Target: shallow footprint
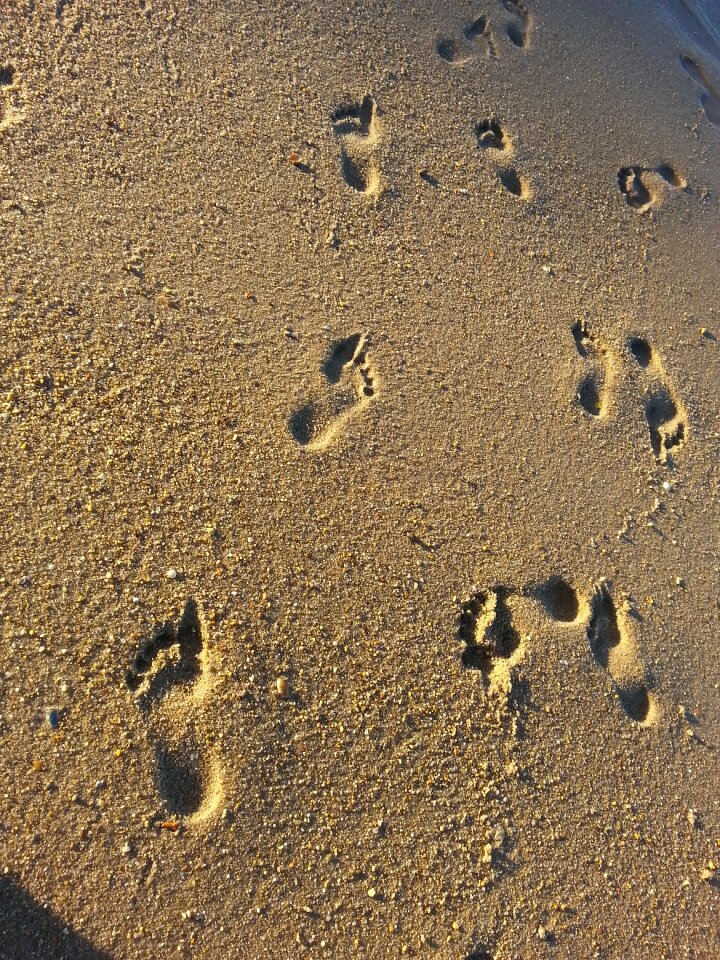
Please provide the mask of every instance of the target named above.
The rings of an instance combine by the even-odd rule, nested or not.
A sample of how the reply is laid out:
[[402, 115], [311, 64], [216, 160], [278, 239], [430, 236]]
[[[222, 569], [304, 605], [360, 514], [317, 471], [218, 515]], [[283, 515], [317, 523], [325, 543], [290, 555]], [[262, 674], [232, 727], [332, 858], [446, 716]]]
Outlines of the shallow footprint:
[[207, 749], [203, 705], [209, 691], [208, 660], [206, 634], [197, 603], [192, 599], [187, 602], [177, 628], [171, 621], [160, 625], [142, 645], [126, 675], [127, 686], [133, 691], [139, 709], [147, 721], [148, 737], [154, 752], [157, 787], [166, 813], [170, 818], [181, 817], [194, 821], [205, 819], [217, 810], [222, 798], [222, 784], [217, 758]]
[[701, 92], [699, 102], [709, 122], [716, 127], [720, 127], [720, 93], [714, 85], [700, 64], [686, 54], [681, 54], [680, 59], [680, 64], [685, 71], [700, 88]]
[[602, 581], [595, 587], [590, 603], [590, 615], [586, 633], [593, 659], [608, 672], [623, 710], [630, 719], [642, 725], [651, 725], [657, 717], [657, 706], [649, 688], [645, 670], [638, 656], [636, 647], [624, 617], [617, 611], [606, 581]]
[[340, 157], [341, 173], [347, 185], [357, 192], [370, 196], [376, 196], [380, 191], [381, 180], [375, 154], [379, 136], [376, 102], [370, 95], [366, 95], [361, 101], [341, 106], [332, 113], [331, 120], [333, 131], [340, 143]]
[[321, 368], [324, 377], [330, 389], [323, 399], [306, 403], [293, 413], [288, 422], [289, 431], [296, 442], [306, 450], [317, 451], [327, 448], [351, 418], [365, 408], [376, 394], [376, 377], [372, 366], [368, 359], [368, 339], [364, 334], [356, 333], [333, 344]]
[[19, 123], [24, 119], [25, 113], [23, 107], [18, 78], [15, 68], [12, 64], [0, 64], [0, 133]]
[[636, 336], [629, 339], [628, 346], [631, 356], [643, 371], [645, 381], [644, 410], [649, 432], [651, 448], [657, 461], [666, 465], [672, 465], [676, 453], [684, 445], [687, 435], [687, 415], [683, 405], [665, 372], [660, 356], [646, 339]]
[[463, 29], [460, 37], [442, 38], [436, 44], [436, 51], [439, 57], [446, 62], [458, 66], [478, 57], [486, 57], [495, 58], [496, 54], [494, 38], [489, 19], [484, 15], [480, 15]]
[[520, 635], [513, 624], [511, 611], [508, 605], [509, 589], [500, 585], [487, 591], [476, 591], [462, 604], [458, 624], [457, 638], [465, 645], [461, 657], [463, 666], [470, 669], [479, 670], [491, 689], [503, 688], [508, 691], [511, 667], [517, 663], [524, 653]]
[[608, 405], [608, 391], [611, 369], [606, 349], [590, 330], [584, 319], [580, 319], [574, 325], [571, 330], [578, 354], [590, 363], [590, 368], [579, 383], [576, 394], [577, 401], [585, 412], [595, 418], [606, 415]]
[[506, 28], [506, 32], [507, 36], [513, 45], [520, 48], [525, 48], [529, 46], [532, 27], [532, 19], [526, 4], [520, 0], [502, 0], [502, 3], [506, 10], [512, 15], [512, 19]]

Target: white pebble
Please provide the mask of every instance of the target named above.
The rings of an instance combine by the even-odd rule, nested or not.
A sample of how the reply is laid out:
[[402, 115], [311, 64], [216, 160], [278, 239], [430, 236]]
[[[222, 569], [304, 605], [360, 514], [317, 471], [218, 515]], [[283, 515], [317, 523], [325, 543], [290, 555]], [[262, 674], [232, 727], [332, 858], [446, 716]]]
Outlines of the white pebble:
[[665, 492], [669, 492], [672, 490], [672, 486], [670, 482], [666, 480], [667, 481], [664, 481], [662, 485]]
[[178, 574], [176, 569], [174, 568], [169, 568], [166, 572], [166, 578], [173, 580], [176, 579]]

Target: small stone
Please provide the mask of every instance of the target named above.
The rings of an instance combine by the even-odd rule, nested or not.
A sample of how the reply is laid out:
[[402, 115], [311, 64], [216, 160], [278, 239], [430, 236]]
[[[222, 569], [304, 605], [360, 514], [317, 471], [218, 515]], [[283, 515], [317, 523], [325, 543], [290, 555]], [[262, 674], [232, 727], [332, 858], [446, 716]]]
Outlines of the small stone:
[[544, 942], [548, 939], [548, 935], [547, 931], [542, 924], [537, 927], [537, 936], [539, 940]]
[[134, 851], [129, 841], [126, 841], [122, 849], [122, 854], [128, 856]]
[[497, 849], [501, 849], [505, 841], [506, 835], [504, 828], [500, 825], [498, 825], [493, 832], [492, 836], [492, 840], [493, 846]]
[[698, 813], [693, 809], [691, 808], [687, 810], [686, 817], [689, 824], [693, 828], [697, 825], [698, 821]]
[[375, 888], [371, 887], [367, 890], [367, 895], [372, 899], [376, 898], [377, 894], [377, 892]]
[[60, 714], [58, 709], [54, 708], [47, 708], [45, 714], [46, 721], [52, 729], [58, 729], [60, 722]]
[[483, 847], [482, 862], [488, 864], [492, 863], [493, 855], [493, 849], [492, 844], [488, 843]]
[[715, 871], [710, 869], [706, 867], [702, 870], [700, 874], [700, 878], [704, 881], [708, 881], [708, 882], [713, 880], [715, 876]]
[[166, 578], [171, 580], [175, 580], [178, 575], [178, 571], [174, 568], [170, 567], [166, 572]]
[[665, 492], [669, 492], [672, 490], [672, 486], [670, 482], [666, 480], [667, 481], [664, 481], [662, 485]]
[[286, 677], [278, 677], [276, 681], [276, 691], [278, 695], [283, 698], [287, 697], [289, 693], [289, 685], [288, 681]]

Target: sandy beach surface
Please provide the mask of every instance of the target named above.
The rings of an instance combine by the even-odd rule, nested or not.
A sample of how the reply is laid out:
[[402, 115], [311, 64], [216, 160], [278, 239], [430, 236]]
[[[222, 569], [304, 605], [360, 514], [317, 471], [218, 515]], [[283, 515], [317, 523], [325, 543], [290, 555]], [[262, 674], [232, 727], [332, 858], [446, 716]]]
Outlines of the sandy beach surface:
[[322, 0], [4, 0], [0, 5], [0, 952], [1, 960], [254, 960], [620, 958], [707, 960], [720, 957], [720, 10], [714, 1]]

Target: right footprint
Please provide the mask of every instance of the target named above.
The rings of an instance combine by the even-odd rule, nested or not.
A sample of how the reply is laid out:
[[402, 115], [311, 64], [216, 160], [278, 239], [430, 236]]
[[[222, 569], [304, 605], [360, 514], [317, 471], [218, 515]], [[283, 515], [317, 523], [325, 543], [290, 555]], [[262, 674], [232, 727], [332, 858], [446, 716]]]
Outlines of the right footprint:
[[596, 585], [590, 601], [590, 614], [586, 634], [594, 661], [609, 673], [622, 708], [630, 719], [642, 725], [650, 725], [657, 717], [657, 707], [649, 689], [645, 670], [638, 656], [636, 646], [623, 615], [617, 610], [606, 581], [602, 581]]
[[368, 357], [369, 341], [365, 334], [356, 333], [333, 343], [320, 371], [329, 389], [321, 400], [307, 402], [293, 413], [288, 424], [291, 435], [300, 446], [309, 451], [319, 451], [328, 447], [351, 418], [366, 408], [376, 394], [376, 375]]
[[127, 686], [135, 695], [137, 705], [148, 724], [148, 737], [154, 750], [157, 787], [166, 814], [171, 818], [182, 817], [194, 822], [205, 819], [218, 810], [223, 794], [218, 758], [208, 749], [203, 706], [210, 688], [208, 653], [206, 632], [197, 603], [192, 599], [187, 602], [177, 627], [169, 621], [156, 628], [151, 637], [143, 643], [126, 675]]
[[370, 197], [376, 196], [380, 193], [381, 180], [376, 158], [376, 148], [379, 138], [379, 129], [376, 102], [370, 95], [366, 95], [361, 101], [344, 105], [335, 110], [331, 116], [332, 129], [340, 144], [340, 160], [342, 176], [348, 186], [358, 192]]
[[627, 343], [631, 355], [642, 370], [645, 382], [644, 395], [644, 408], [653, 454], [659, 463], [672, 466], [676, 452], [683, 446], [687, 435], [687, 415], [682, 403], [665, 372], [660, 356], [646, 339], [639, 337], [631, 337]]
[[496, 165], [497, 178], [506, 191], [515, 197], [524, 200], [530, 200], [533, 195], [532, 189], [528, 181], [508, 162], [513, 154], [513, 146], [511, 137], [497, 118], [493, 116], [479, 121], [475, 126], [475, 135], [479, 149]]

